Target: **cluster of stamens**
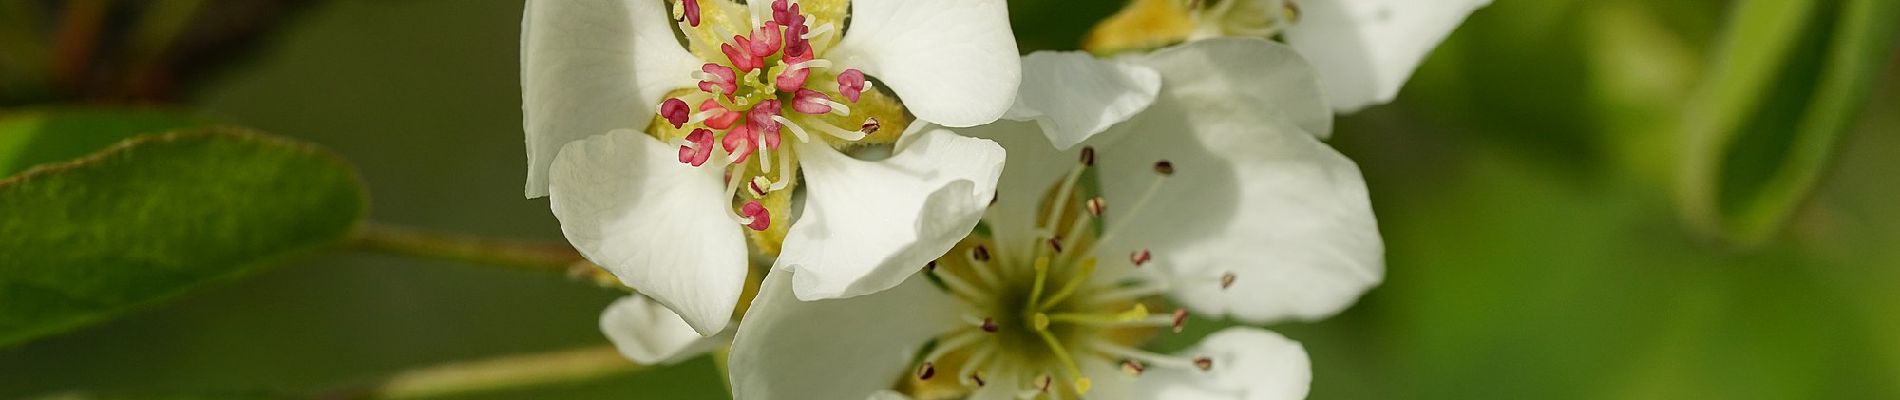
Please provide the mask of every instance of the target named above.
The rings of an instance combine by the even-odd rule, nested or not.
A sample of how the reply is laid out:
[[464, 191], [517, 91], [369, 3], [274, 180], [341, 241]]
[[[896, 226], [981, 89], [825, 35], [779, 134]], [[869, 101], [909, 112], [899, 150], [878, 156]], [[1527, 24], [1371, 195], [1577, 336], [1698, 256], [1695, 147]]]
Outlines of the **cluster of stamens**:
[[[756, 199], [788, 187], [794, 177], [790, 146], [781, 146], [781, 132], [789, 131], [800, 143], [812, 140], [810, 130], [847, 142], [857, 141], [881, 128], [876, 118], [867, 118], [862, 125], [843, 129], [818, 118], [825, 115], [849, 116], [852, 108], [834, 98], [855, 104], [871, 86], [862, 72], [854, 68], [832, 72], [833, 62], [819, 57], [841, 33], [829, 23], [812, 28], [810, 19], [793, 0], [774, 0], [766, 11], [763, 0], [751, 2], [751, 32], [744, 35], [725, 31], [716, 23], [707, 27], [730, 39], [718, 46], [724, 57], [704, 64], [694, 75], [699, 91], [663, 100], [657, 112], [673, 129], [691, 129], [679, 144], [678, 161], [698, 168], [716, 157], [726, 170], [727, 198], [734, 198], [743, 182], [751, 199], [744, 203], [731, 219], [754, 230], [765, 230], [771, 226], [770, 212]], [[678, 0], [672, 10], [683, 32], [701, 26], [700, 0]], [[756, 157], [756, 171], [747, 162]]]
[[[1097, 249], [1105, 249], [1128, 224], [1104, 224], [1109, 202], [1100, 196], [1085, 197], [1078, 184], [1094, 165], [1095, 151], [1085, 147], [1079, 162], [1058, 184], [1038, 216], [1034, 234], [1023, 254], [1007, 252], [1012, 247], [979, 234], [953, 252], [925, 266], [926, 273], [966, 306], [962, 328], [937, 336], [916, 366], [914, 377], [925, 388], [940, 377], [940, 368], [956, 367], [953, 389], [976, 390], [1005, 375], [1025, 385], [1016, 389], [1019, 398], [1078, 398], [1088, 393], [1093, 381], [1083, 373], [1079, 361], [1101, 361], [1118, 366], [1123, 373], [1138, 377], [1150, 368], [1179, 368], [1206, 372], [1214, 367], [1212, 359], [1204, 356], [1180, 357], [1139, 350], [1142, 339], [1164, 331], [1181, 333], [1189, 315], [1183, 308], [1164, 314], [1150, 313], [1150, 305], [1166, 304], [1159, 297], [1177, 285], [1207, 284], [1209, 289], [1230, 287], [1236, 278], [1230, 273], [1207, 279], [1162, 278], [1163, 274], [1134, 274], [1097, 280]], [[1154, 164], [1155, 179], [1121, 221], [1130, 221], [1174, 172], [1173, 164], [1163, 160]], [[1143, 248], [1128, 255], [1129, 263], [1137, 268], [1154, 263], [1154, 254]]]

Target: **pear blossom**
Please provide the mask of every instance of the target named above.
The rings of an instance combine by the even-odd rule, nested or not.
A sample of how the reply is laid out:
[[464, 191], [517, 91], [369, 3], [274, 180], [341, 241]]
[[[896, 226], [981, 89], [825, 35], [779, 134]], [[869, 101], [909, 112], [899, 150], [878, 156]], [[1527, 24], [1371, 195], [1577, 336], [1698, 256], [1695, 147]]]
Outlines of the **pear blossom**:
[[1331, 106], [1343, 114], [1391, 101], [1423, 59], [1471, 13], [1492, 0], [1134, 0], [1120, 13], [1099, 25], [1089, 38], [1086, 47], [1104, 51], [1163, 45], [1175, 41], [1235, 36], [1270, 38], [1279, 36], [1313, 64]]
[[[749, 271], [749, 243], [761, 253], [778, 257], [774, 269], [797, 273], [801, 298], [849, 297], [898, 285], [914, 266], [947, 250], [976, 223], [1001, 171], [1002, 149], [990, 141], [955, 135], [933, 126], [962, 127], [998, 120], [1013, 102], [1021, 71], [1003, 0], [754, 0], [743, 4], [726, 0], [530, 0], [522, 25], [523, 110], [529, 160], [528, 197], [546, 195], [566, 237], [582, 254], [655, 303], [673, 311], [702, 337], [720, 332], [729, 324]], [[839, 149], [899, 142], [892, 157], [877, 162], [853, 159]], [[792, 191], [803, 194], [803, 209], [793, 210]]]
[[[1019, 96], [1017, 115], [1044, 115], [1025, 122], [1004, 121], [959, 132], [1002, 142], [1011, 159], [981, 226], [952, 250], [891, 290], [854, 298], [801, 301], [791, 292], [791, 277], [768, 276], [735, 335], [729, 360], [736, 399], [1067, 398], [1116, 399], [1297, 399], [1306, 395], [1311, 373], [1304, 348], [1283, 336], [1249, 326], [1222, 329], [1179, 353], [1148, 350], [1155, 337], [1178, 334], [1195, 318], [1227, 318], [1250, 324], [1323, 318], [1341, 311], [1383, 278], [1383, 249], [1362, 177], [1352, 162], [1320, 141], [1330, 129], [1331, 112], [1319, 98], [1313, 70], [1288, 46], [1257, 39], [1209, 39], [1115, 61], [1099, 61], [1057, 53], [1026, 59], [1025, 77], [1076, 73], [1097, 85], [1069, 92], [1096, 97], [1029, 105]], [[1056, 145], [1073, 134], [1045, 128], [1077, 125], [1051, 121], [1117, 121], [1101, 132], [1080, 128], [1082, 140], [1065, 150]], [[1142, 94], [1148, 73], [1160, 79], [1152, 98]]]

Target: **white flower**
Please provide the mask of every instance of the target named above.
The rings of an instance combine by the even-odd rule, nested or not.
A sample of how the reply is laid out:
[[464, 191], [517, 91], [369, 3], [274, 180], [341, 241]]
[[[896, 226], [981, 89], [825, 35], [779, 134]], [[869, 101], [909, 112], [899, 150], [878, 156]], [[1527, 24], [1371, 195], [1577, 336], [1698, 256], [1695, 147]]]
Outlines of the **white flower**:
[[[1129, 71], [1125, 79], [1100, 79], [1095, 82], [1139, 82], [1142, 70], [1157, 72], [1162, 85], [1149, 106], [1130, 117], [1120, 101], [1074, 99], [1101, 107], [1096, 115], [1106, 120], [1128, 119], [1066, 151], [1034, 137], [1038, 124], [1003, 122], [962, 131], [1001, 142], [1011, 157], [995, 202], [974, 234], [902, 285], [882, 293], [847, 299], [797, 301], [783, 276], [768, 276], [735, 337], [730, 359], [734, 396], [743, 399], [833, 399], [968, 396], [979, 399], [1012, 398], [1048, 393], [1057, 398], [1279, 399], [1304, 397], [1311, 376], [1305, 353], [1297, 343], [1257, 328], [1235, 327], [1205, 337], [1197, 347], [1171, 355], [1142, 350], [1155, 336], [1178, 332], [1190, 315], [1255, 323], [1323, 318], [1344, 309], [1383, 277], [1382, 245], [1357, 166], [1319, 140], [1330, 130], [1330, 111], [1319, 101], [1311, 69], [1287, 46], [1256, 39], [1210, 39], [1131, 58], [1126, 65], [1079, 67], [1088, 60], [1054, 54], [1025, 64], [1027, 77], [1049, 72], [1098, 75], [1105, 71]], [[1139, 92], [1141, 85], [1108, 84], [1074, 91], [1098, 96], [1120, 86]], [[1031, 107], [1043, 113], [1071, 114], [1053, 107]], [[1057, 141], [1067, 134], [1045, 131]]]
[[[746, 5], [724, 0], [537, 0], [528, 2], [523, 20], [522, 82], [529, 163], [528, 196], [547, 195], [566, 236], [581, 253], [657, 303], [675, 311], [701, 336], [720, 332], [728, 323], [748, 272], [747, 234], [769, 255], [779, 254], [777, 269], [797, 271], [801, 298], [844, 297], [895, 286], [913, 267], [945, 251], [974, 225], [990, 196], [1002, 162], [1002, 149], [989, 141], [953, 135], [906, 120], [906, 110], [922, 121], [952, 127], [993, 122], [1010, 107], [1020, 78], [1020, 67], [1003, 0], [755, 0]], [[835, 149], [870, 143], [890, 143], [903, 138], [892, 158], [876, 162], [854, 160]], [[801, 170], [806, 180], [804, 207], [792, 225], [791, 194]], [[900, 97], [902, 103], [873, 88], [881, 84]]]
[[1422, 60], [1473, 11], [1489, 4], [1491, 0], [1135, 0], [1122, 14], [1098, 27], [1090, 39], [1090, 48], [1114, 48], [1140, 42], [1154, 43], [1157, 39], [1192, 40], [1227, 36], [1270, 37], [1283, 34], [1285, 41], [1312, 62], [1331, 105], [1339, 112], [1350, 113], [1364, 107], [1391, 102]]

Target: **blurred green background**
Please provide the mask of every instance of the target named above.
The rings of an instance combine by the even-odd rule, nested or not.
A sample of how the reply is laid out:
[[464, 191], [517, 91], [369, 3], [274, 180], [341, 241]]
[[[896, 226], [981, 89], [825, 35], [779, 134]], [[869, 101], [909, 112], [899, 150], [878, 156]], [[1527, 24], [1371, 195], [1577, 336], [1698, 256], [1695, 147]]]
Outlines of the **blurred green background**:
[[[1362, 165], [1388, 247], [1387, 281], [1344, 314], [1324, 321], [1272, 326], [1305, 345], [1315, 368], [1311, 399], [1458, 398], [1900, 398], [1900, 208], [1900, 71], [1889, 61], [1816, 191], [1794, 211], [1787, 227], [1756, 248], [1725, 245], [1685, 230], [1674, 192], [1684, 141], [1677, 124], [1707, 66], [1730, 3], [1710, 0], [1503, 0], [1474, 14], [1418, 73], [1397, 102], [1341, 118], [1333, 144]], [[252, 278], [220, 286], [73, 333], [0, 350], [0, 399], [80, 389], [130, 393], [296, 392], [359, 383], [402, 370], [449, 361], [606, 344], [596, 329], [597, 313], [618, 294], [547, 274], [340, 250], [306, 258]], [[517, 64], [521, 4], [513, 0], [312, 1], [259, 34], [254, 50], [177, 96], [186, 107], [210, 118], [326, 145], [357, 165], [371, 192], [371, 220], [495, 236], [558, 241], [562, 238], [544, 200], [522, 200], [523, 156]], [[580, 383], [490, 394], [479, 398], [725, 398], [713, 362], [705, 357], [679, 366]], [[1118, 2], [1025, 1], [1012, 12], [1025, 49], [1062, 48]]]

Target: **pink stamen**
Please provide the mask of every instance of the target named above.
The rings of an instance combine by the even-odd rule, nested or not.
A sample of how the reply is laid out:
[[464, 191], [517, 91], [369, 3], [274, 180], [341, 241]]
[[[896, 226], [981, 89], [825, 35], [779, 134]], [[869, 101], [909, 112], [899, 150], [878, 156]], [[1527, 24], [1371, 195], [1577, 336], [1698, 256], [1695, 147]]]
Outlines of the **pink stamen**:
[[784, 44], [784, 38], [777, 22], [766, 22], [763, 26], [751, 33], [749, 50], [752, 55], [760, 58], [767, 57], [777, 52]]
[[736, 93], [737, 88], [736, 79], [736, 73], [730, 68], [713, 63], [708, 63], [703, 65], [701, 70], [716, 79], [699, 82], [698, 86], [701, 90], [710, 93], [720, 93], [730, 96]]
[[701, 112], [714, 111], [715, 115], [702, 122], [708, 127], [721, 130], [730, 128], [744, 113], [731, 112], [716, 101], [712, 99], [707, 99], [699, 105]]
[[732, 43], [721, 44], [721, 50], [727, 57], [733, 66], [740, 72], [748, 72], [763, 66], [764, 62], [762, 58], [750, 54], [751, 41], [745, 37], [735, 35]]
[[792, 26], [792, 18], [798, 15], [796, 5], [790, 3], [786, 0], [776, 0], [771, 4], [771, 8], [773, 15], [773, 21], [778, 23], [783, 26]]
[[854, 103], [858, 101], [862, 92], [865, 90], [865, 76], [859, 69], [847, 69], [838, 75], [839, 92], [850, 101]]
[[768, 192], [765, 186], [761, 186], [761, 181], [765, 178], [761, 176], [756, 178], [752, 182], [748, 182], [748, 189], [754, 197], [764, 197]]
[[779, 78], [773, 82], [779, 84], [779, 91], [797, 91], [806, 85], [807, 78], [811, 78], [811, 68], [789, 68], [783, 72], [779, 72]]
[[778, 130], [771, 132], [762, 132], [756, 133], [758, 140], [762, 140], [769, 150], [776, 150], [779, 148], [781, 141], [781, 134]]
[[804, 56], [810, 54], [811, 47], [808, 40], [804, 36], [810, 32], [810, 28], [806, 23], [805, 17], [799, 13], [799, 5], [795, 4], [790, 6], [787, 22], [780, 24], [786, 27], [786, 38], [785, 55], [790, 56]]
[[676, 128], [681, 127], [688, 119], [690, 115], [690, 110], [687, 104], [682, 100], [675, 98], [669, 98], [661, 104], [659, 112], [662, 117]]
[[684, 10], [684, 17], [690, 26], [695, 27], [699, 26], [701, 19], [700, 10], [696, 0], [682, 0], [682, 6]]
[[739, 125], [732, 128], [721, 140], [722, 147], [732, 159], [731, 163], [743, 163], [757, 148], [754, 141], [757, 137], [748, 125]]
[[769, 210], [762, 206], [757, 200], [747, 202], [742, 207], [740, 212], [748, 218], [747, 227], [756, 231], [762, 231], [769, 228], [771, 219]]
[[[800, 68], [789, 68], [783, 71], [776, 77], [774, 82], [779, 90], [784, 91], [796, 91], [803, 87], [808, 79], [810, 72], [809, 68], [798, 67]], [[784, 58], [784, 62], [794, 65], [808, 61], [810, 61], [810, 52], [806, 52], [806, 56], [798, 57], [788, 55]]]
[[781, 115], [781, 103], [775, 99], [771, 99], [760, 102], [748, 112], [748, 125], [755, 134], [761, 135], [769, 133], [776, 134], [780, 131], [780, 125], [773, 117]]
[[828, 113], [832, 110], [829, 97], [823, 93], [813, 90], [801, 88], [797, 90], [792, 105], [793, 109], [799, 112], [816, 115]]
[[688, 143], [679, 147], [679, 161], [697, 167], [701, 166], [709, 159], [713, 145], [714, 138], [711, 130], [704, 128], [697, 128], [685, 138]]
[[[789, 68], [780, 72], [778, 77], [772, 80], [779, 85], [779, 91], [798, 91], [798, 87], [806, 87], [806, 80], [811, 74], [811, 68]], [[804, 51], [804, 55], [792, 55], [792, 45], [786, 44], [784, 64], [801, 64], [811, 60], [811, 51]]]

